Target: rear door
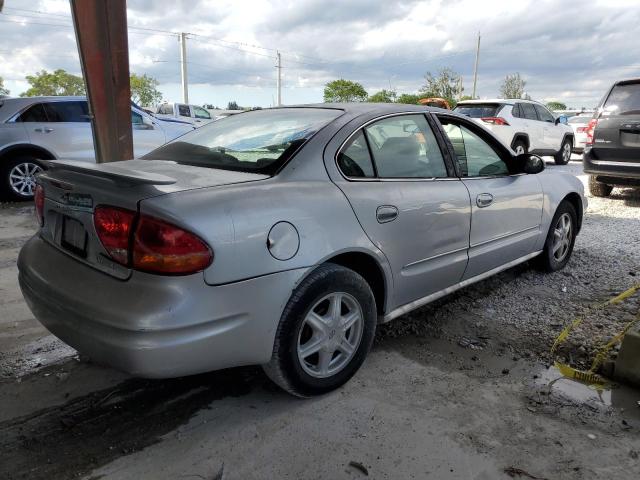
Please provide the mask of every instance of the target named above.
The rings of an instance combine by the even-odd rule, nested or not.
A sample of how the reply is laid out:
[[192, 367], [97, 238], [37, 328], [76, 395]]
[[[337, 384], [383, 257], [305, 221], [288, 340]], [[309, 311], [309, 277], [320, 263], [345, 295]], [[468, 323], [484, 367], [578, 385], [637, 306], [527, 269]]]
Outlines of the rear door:
[[617, 84], [612, 88], [599, 110], [598, 122], [595, 130], [592, 150], [594, 157], [601, 161], [640, 162], [640, 81], [630, 81]]
[[444, 131], [449, 139], [455, 152], [459, 168], [459, 172], [470, 195], [472, 212], [468, 266], [464, 274], [464, 279], [468, 279], [502, 266], [532, 253], [540, 234], [543, 199], [542, 187], [535, 175], [519, 174], [510, 174], [508, 163], [512, 158], [511, 154], [479, 127], [471, 122], [447, 115], [438, 115]]
[[543, 124], [539, 119], [537, 113], [533, 104], [525, 102], [518, 102], [523, 128], [528, 135], [530, 144], [529, 146], [529, 150], [545, 150], [546, 146], [544, 139]]
[[132, 109], [132, 122], [133, 136], [134, 156], [139, 157], [166, 143], [165, 133], [163, 129], [158, 126], [158, 122], [153, 122], [150, 118]]
[[426, 115], [415, 113], [389, 116], [372, 122], [353, 133], [337, 154], [337, 163], [343, 177], [336, 179], [336, 184], [343, 190], [364, 230], [373, 243], [385, 254], [391, 266], [394, 278], [394, 307], [406, 304], [459, 282], [466, 267], [470, 220], [470, 203], [467, 189], [453, 173], [452, 165], [448, 167]]

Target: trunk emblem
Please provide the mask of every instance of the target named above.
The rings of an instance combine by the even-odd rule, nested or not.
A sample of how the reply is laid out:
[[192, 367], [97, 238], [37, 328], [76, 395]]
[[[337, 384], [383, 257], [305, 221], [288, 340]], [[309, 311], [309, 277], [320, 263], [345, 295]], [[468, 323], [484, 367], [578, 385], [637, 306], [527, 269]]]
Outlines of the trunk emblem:
[[65, 193], [60, 196], [60, 203], [69, 206], [85, 208], [91, 209], [93, 206], [93, 201], [91, 196], [87, 194], [69, 193]]

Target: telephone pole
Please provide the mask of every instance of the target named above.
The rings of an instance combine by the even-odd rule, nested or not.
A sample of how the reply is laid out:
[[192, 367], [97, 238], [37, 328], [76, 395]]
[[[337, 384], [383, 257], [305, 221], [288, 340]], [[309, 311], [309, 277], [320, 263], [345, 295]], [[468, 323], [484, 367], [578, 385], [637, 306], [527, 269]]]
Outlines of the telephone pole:
[[281, 62], [281, 55], [279, 51], [277, 51], [277, 66], [276, 64], [277, 72], [277, 106], [281, 106], [282, 104], [281, 89], [281, 71], [282, 67]]
[[186, 33], [182, 32], [179, 37], [181, 58], [181, 71], [182, 85], [183, 103], [188, 104], [188, 89], [187, 66], [186, 41], [187, 37]]
[[475, 59], [474, 72], [473, 89], [472, 96], [475, 100], [476, 96], [477, 78], [477, 77], [479, 61], [480, 47], [480, 43], [481, 39], [480, 32], [478, 32], [477, 47]]

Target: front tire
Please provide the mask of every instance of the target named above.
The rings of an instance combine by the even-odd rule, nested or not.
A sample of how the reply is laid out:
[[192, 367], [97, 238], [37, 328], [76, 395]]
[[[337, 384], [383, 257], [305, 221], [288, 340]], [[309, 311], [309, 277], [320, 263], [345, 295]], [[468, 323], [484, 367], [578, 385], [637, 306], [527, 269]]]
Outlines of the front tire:
[[574, 206], [569, 202], [565, 200], [559, 205], [553, 218], [548, 233], [543, 251], [538, 258], [538, 265], [543, 271], [550, 272], [554, 272], [563, 269], [570, 259], [574, 246], [577, 233], [577, 215]]
[[276, 332], [272, 358], [263, 368], [269, 378], [289, 393], [301, 397], [309, 397], [322, 394], [338, 388], [349, 380], [361, 366], [373, 343], [377, 320], [377, 313], [375, 299], [370, 287], [363, 277], [351, 270], [338, 265], [328, 263], [318, 267], [296, 288], [284, 310]]
[[589, 191], [592, 196], [597, 197], [608, 197], [611, 193], [614, 187], [597, 181], [595, 175], [589, 175], [588, 184]]
[[33, 199], [36, 183], [35, 175], [43, 170], [41, 164], [33, 157], [26, 155], [21, 156], [0, 161], [0, 196], [3, 200], [10, 201], [23, 201]]
[[558, 165], [567, 165], [571, 159], [572, 143], [572, 139], [566, 138], [563, 142], [560, 149], [554, 156], [555, 163]]

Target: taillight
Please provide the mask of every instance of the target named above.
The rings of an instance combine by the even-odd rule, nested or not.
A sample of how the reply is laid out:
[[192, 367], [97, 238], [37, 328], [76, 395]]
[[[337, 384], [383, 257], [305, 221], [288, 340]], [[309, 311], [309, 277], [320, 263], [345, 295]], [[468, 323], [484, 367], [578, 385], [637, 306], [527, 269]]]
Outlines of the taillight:
[[138, 215], [132, 211], [113, 207], [97, 206], [94, 213], [94, 221], [97, 234], [102, 244], [112, 259], [121, 264], [139, 270], [155, 273], [179, 275], [191, 274], [207, 268], [213, 260], [213, 253], [206, 243], [196, 235], [167, 222], [145, 215]]
[[509, 124], [504, 118], [500, 117], [484, 117], [480, 119], [486, 123], [492, 124], [493, 125], [497, 125], [508, 126]]
[[113, 260], [127, 267], [129, 259], [129, 252], [130, 236], [136, 213], [128, 210], [113, 207], [101, 206], [97, 206], [94, 212], [94, 223], [97, 234], [103, 246]]
[[585, 131], [586, 133], [586, 142], [584, 142], [588, 145], [592, 145], [594, 142], [594, 132], [598, 122], [598, 120], [594, 118], [589, 121]]
[[201, 239], [194, 234], [161, 220], [142, 215], [138, 222], [133, 241], [133, 268], [156, 273], [179, 274], [188, 274], [203, 270], [211, 264], [213, 257], [211, 250]]
[[37, 184], [35, 190], [34, 197], [35, 211], [38, 222], [41, 227], [44, 225], [44, 206], [45, 198], [44, 189], [41, 184]]

